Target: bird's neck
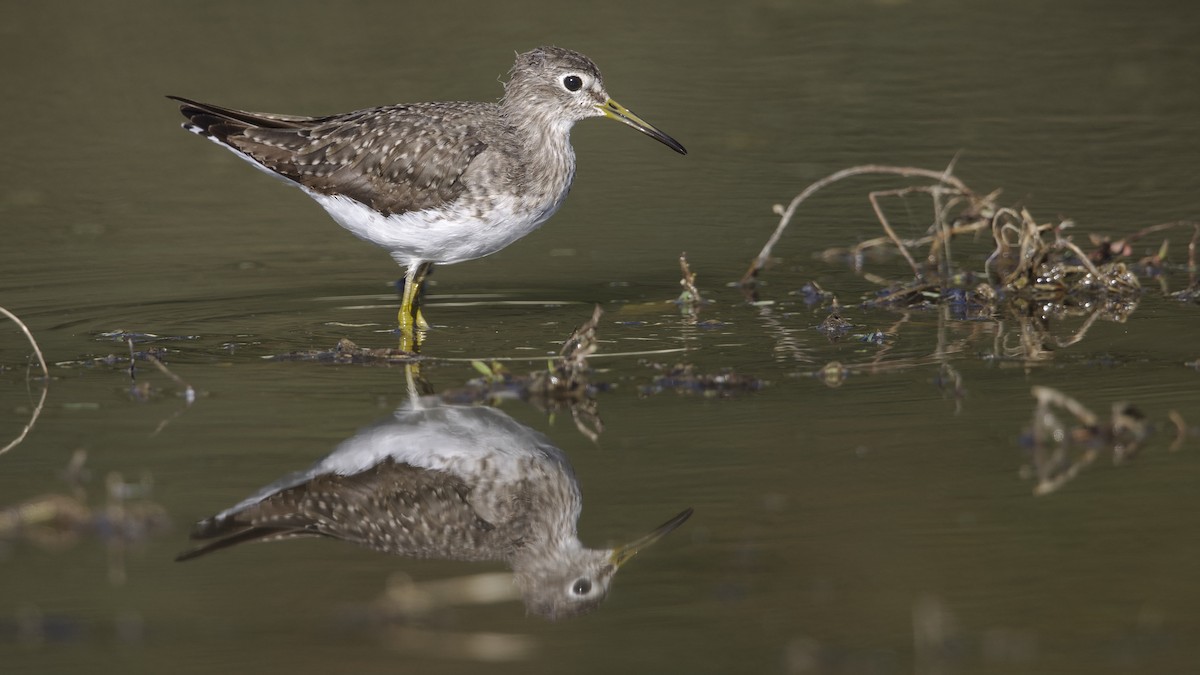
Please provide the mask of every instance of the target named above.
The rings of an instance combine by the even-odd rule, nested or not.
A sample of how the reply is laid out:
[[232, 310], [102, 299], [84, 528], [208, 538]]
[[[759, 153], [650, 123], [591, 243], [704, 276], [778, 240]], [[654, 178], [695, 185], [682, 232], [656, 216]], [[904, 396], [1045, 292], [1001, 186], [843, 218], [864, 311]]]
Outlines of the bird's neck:
[[575, 171], [575, 156], [570, 141], [570, 132], [575, 122], [548, 111], [526, 108], [519, 111], [509, 111], [506, 116], [513, 134], [513, 139], [523, 150], [522, 155], [525, 160], [520, 167], [522, 173], [521, 182], [528, 186], [546, 190], [555, 194], [564, 193], [570, 186]]
[[554, 541], [544, 540], [535, 544], [521, 547], [508, 561], [513, 571], [518, 577], [537, 578], [546, 576], [563, 567], [566, 561], [573, 560], [585, 554], [587, 550], [577, 538], [571, 537]]

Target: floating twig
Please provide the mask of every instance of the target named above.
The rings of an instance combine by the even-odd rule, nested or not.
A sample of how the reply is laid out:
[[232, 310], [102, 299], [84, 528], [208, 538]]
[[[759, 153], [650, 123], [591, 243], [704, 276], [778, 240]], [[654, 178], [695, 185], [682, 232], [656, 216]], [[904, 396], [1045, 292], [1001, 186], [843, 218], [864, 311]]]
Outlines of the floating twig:
[[[196, 396], [194, 388], [180, 377], [174, 373], [153, 353], [149, 351], [143, 353], [143, 357], [183, 389], [185, 406], [166, 418], [160, 421], [149, 437], [155, 437], [194, 403]], [[137, 355], [134, 350], [133, 338], [127, 338], [130, 355], [129, 371], [131, 380], [135, 382], [133, 390], [137, 398], [149, 398], [153, 391], [149, 383], [136, 384], [136, 365]]]
[[189, 405], [193, 403], [195, 399], [195, 391], [192, 386], [167, 368], [167, 366], [158, 358], [152, 354], [147, 354], [146, 358], [162, 372], [175, 382], [178, 385], [184, 388], [185, 401]]

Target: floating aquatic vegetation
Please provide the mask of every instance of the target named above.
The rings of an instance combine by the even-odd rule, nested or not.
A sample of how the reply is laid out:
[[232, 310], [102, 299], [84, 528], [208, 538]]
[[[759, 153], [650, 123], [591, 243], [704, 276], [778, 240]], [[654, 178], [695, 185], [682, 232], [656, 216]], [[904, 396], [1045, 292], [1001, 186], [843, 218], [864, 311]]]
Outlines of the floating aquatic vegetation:
[[796, 290], [789, 293], [791, 295], [800, 296], [807, 305], [816, 305], [834, 301], [835, 297], [833, 293], [825, 290], [816, 281], [809, 281]]
[[[157, 354], [146, 352], [139, 357], [135, 352], [132, 338], [128, 342], [130, 351], [129, 366], [129, 371], [131, 383], [130, 390], [131, 397], [139, 401], [147, 401], [160, 395], [160, 390], [147, 380], [138, 381], [136, 363], [139, 359], [147, 361], [159, 371], [170, 379], [180, 388], [181, 394], [185, 401], [185, 408], [195, 402], [196, 392], [192, 386], [169, 369]], [[160, 424], [155, 433], [156, 435], [173, 417]]]
[[715, 398], [725, 398], [744, 393], [762, 390], [768, 383], [755, 377], [738, 373], [730, 369], [723, 369], [715, 373], [697, 373], [694, 365], [681, 363], [670, 365], [643, 361], [642, 363], [658, 372], [651, 384], [641, 387], [640, 392], [643, 396], [658, 394], [670, 389], [677, 393]]
[[853, 324], [845, 319], [841, 316], [840, 309], [834, 300], [834, 305], [831, 310], [830, 314], [826, 316], [817, 327], [817, 330], [823, 334], [831, 341], [838, 341], [853, 329]]
[[102, 356], [96, 356], [56, 362], [54, 366], [62, 368], [103, 368], [124, 367], [133, 368], [136, 361], [148, 361], [152, 358], [160, 361], [170, 356], [171, 350], [160, 345], [150, 345], [142, 349], [135, 349], [133, 345], [138, 343], [132, 339], [127, 339], [126, 343], [129, 348], [127, 354], [110, 353]]
[[363, 348], [347, 338], [341, 338], [332, 349], [294, 351], [290, 353], [267, 356], [265, 360], [280, 361], [310, 361], [341, 364], [400, 364], [417, 362], [421, 359], [412, 352], [394, 348]]

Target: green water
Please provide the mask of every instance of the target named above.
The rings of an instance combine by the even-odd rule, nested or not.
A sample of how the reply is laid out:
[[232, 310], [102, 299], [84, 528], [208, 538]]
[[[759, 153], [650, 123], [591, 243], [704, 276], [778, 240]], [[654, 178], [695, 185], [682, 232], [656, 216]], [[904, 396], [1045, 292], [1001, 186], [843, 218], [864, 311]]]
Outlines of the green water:
[[[778, 221], [770, 209], [834, 170], [865, 163], [947, 166], [980, 193], [1003, 187], [1003, 203], [1027, 207], [1041, 223], [1071, 217], [1080, 246], [1094, 232], [1120, 237], [1148, 225], [1195, 216], [1200, 142], [1200, 15], [1187, 3], [1019, 3], [890, 2], [610, 3], [582, 6], [528, 1], [477, 6], [325, 3], [164, 5], [75, 3], [10, 5], [3, 10], [0, 91], [0, 304], [26, 321], [52, 365], [47, 404], [26, 441], [0, 458], [0, 508], [71, 489], [60, 476], [75, 450], [87, 450], [88, 500], [103, 505], [106, 475], [147, 481], [173, 526], [122, 548], [95, 534], [53, 546], [23, 538], [0, 542], [0, 671], [20, 673], [478, 672], [1055, 673], [1189, 672], [1199, 660], [1198, 460], [1197, 305], [1170, 300], [1152, 280], [1128, 321], [1053, 319], [1045, 358], [1013, 358], [1018, 320], [956, 321], [934, 311], [882, 312], [853, 307], [874, 285], [817, 252], [880, 236], [865, 192], [899, 186], [885, 179], [843, 185], [807, 203], [777, 248], [756, 308], [733, 287]], [[343, 336], [365, 346], [392, 346], [398, 269], [387, 256], [341, 230], [311, 201], [182, 130], [170, 93], [253, 110], [321, 114], [398, 101], [496, 98], [513, 53], [547, 42], [580, 50], [598, 61], [612, 96], [688, 146], [686, 158], [611, 122], [585, 121], [574, 130], [578, 178], [564, 209], [542, 230], [488, 259], [438, 269], [428, 295], [430, 385], [445, 392], [478, 375], [466, 360], [506, 357], [511, 371], [536, 368], [600, 304], [599, 411], [606, 429], [593, 444], [562, 411], [552, 417], [518, 400], [503, 406], [518, 421], [547, 434], [573, 461], [585, 501], [579, 537], [595, 547], [627, 540], [692, 505], [691, 521], [622, 570], [605, 605], [591, 616], [550, 624], [513, 602], [448, 609], [418, 624], [375, 626], [346, 621], [347, 608], [374, 599], [397, 570], [420, 582], [501, 570], [504, 566], [399, 559], [324, 540], [251, 545], [177, 565], [190, 525], [313, 461], [406, 401], [402, 368], [267, 360], [269, 355], [331, 347]], [[1139, 457], [1115, 467], [1106, 454], [1055, 494], [1034, 498], [1023, 441], [1038, 385], [1061, 389], [1104, 417], [1115, 401], [1133, 401], [1157, 427]], [[28, 346], [12, 323], [0, 326], [0, 444], [20, 433], [41, 390], [25, 378]], [[657, 371], [646, 361], [752, 375], [766, 386], [727, 398], [649, 391]], [[828, 340], [814, 329], [828, 312], [788, 293], [812, 280], [837, 293], [855, 333], [888, 332], [885, 345]], [[181, 386], [141, 361], [136, 376], [152, 393], [134, 395], [126, 363], [92, 360], [129, 351], [115, 332], [139, 333], [198, 394], [189, 406]], [[712, 302], [690, 326], [674, 305], [683, 250]], [[521, 647], [508, 662], [484, 663], [459, 638], [482, 633]], [[913, 237], [927, 225], [921, 201], [895, 210], [892, 222]], [[839, 388], [811, 376], [833, 360], [852, 370]], [[1169, 233], [1171, 262], [1184, 264], [1190, 228]], [[903, 264], [868, 261], [868, 272], [901, 278]], [[1173, 453], [1172, 409], [1192, 432]], [[963, 381], [959, 401], [940, 383], [949, 365]], [[1162, 234], [1138, 243], [1136, 258], [1157, 251]], [[983, 243], [962, 249], [982, 269]], [[1167, 277], [1169, 292], [1188, 283], [1179, 270]]]

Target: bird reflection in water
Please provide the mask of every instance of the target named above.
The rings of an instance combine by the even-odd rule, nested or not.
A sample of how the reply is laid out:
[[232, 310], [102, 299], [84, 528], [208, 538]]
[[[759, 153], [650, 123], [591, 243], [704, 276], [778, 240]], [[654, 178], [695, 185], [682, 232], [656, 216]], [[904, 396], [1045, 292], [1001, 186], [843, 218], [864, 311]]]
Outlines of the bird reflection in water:
[[636, 554], [684, 523], [693, 512], [689, 507], [647, 535], [612, 549], [588, 549], [575, 536], [582, 503], [578, 482], [566, 455], [545, 437], [494, 408], [435, 405], [400, 409], [387, 421], [361, 431], [307, 470], [283, 478], [236, 505], [196, 524], [192, 538], [213, 540], [178, 556], [185, 561], [238, 543], [308, 537], [326, 537], [351, 542], [383, 552], [416, 558], [506, 562], [511, 568], [527, 610], [553, 620], [583, 614], [596, 608], [606, 597], [616, 570]]

